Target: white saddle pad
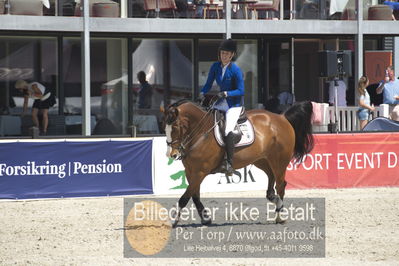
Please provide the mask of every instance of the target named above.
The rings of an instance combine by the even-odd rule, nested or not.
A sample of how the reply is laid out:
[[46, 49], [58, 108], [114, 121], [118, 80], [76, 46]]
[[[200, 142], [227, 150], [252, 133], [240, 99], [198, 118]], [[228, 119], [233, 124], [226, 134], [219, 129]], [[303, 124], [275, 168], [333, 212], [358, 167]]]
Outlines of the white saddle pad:
[[[245, 146], [249, 145], [253, 143], [255, 138], [254, 130], [252, 124], [248, 119], [245, 123], [238, 125], [242, 135], [241, 139], [239, 143], [235, 144], [235, 147]], [[220, 146], [225, 146], [223, 138], [223, 136], [221, 136], [219, 128], [219, 124], [217, 124], [214, 129], [214, 134], [217, 141]], [[237, 134], [237, 129], [233, 132]]]

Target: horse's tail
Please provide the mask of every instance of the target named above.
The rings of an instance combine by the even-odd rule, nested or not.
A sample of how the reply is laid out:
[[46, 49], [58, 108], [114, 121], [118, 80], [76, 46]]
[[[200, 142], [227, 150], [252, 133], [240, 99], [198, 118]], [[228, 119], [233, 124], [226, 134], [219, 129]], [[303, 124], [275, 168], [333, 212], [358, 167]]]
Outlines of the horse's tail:
[[312, 126], [311, 121], [313, 113], [313, 109], [312, 104], [309, 100], [305, 102], [297, 102], [288, 109], [284, 114], [285, 118], [289, 121], [293, 128], [295, 132], [295, 147], [293, 156], [296, 162], [301, 162], [303, 158], [306, 154], [311, 152], [314, 146], [314, 139], [312, 133]]

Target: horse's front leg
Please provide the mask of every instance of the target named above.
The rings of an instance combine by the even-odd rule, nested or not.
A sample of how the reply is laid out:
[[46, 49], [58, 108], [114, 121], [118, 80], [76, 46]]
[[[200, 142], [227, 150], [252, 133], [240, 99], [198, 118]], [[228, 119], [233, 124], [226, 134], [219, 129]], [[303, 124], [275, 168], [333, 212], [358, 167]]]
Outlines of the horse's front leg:
[[[202, 179], [198, 178], [198, 176], [194, 176], [189, 174], [190, 173], [186, 173], [187, 175], [187, 179], [189, 183], [189, 185], [186, 190], [184, 194], [181, 197], [178, 202], [178, 208], [172, 218], [173, 220], [172, 225], [174, 229], [177, 225], [179, 221], [181, 213], [181, 211], [187, 204], [191, 197], [193, 197], [198, 190], [198, 196], [199, 194], [199, 190]], [[197, 206], [196, 200], [194, 202]]]
[[186, 206], [193, 193], [192, 192], [191, 185], [189, 185], [184, 193], [180, 198], [178, 202], [178, 207], [176, 211], [172, 214], [172, 226], [174, 229], [177, 225], [180, 219], [181, 214], [181, 210]]
[[186, 170], [186, 174], [189, 185], [184, 193], [179, 200], [178, 204], [178, 208], [173, 216], [174, 220], [172, 224], [173, 227], [176, 227], [180, 219], [181, 211], [187, 204], [190, 198], [192, 197], [195, 205], [200, 216], [202, 224], [208, 224], [211, 222], [208, 214], [206, 210], [200, 200], [200, 185], [205, 176], [203, 172], [197, 169], [189, 169], [191, 170]]
[[197, 209], [199, 215], [201, 219], [201, 224], [204, 225], [210, 225], [212, 222], [211, 216], [208, 210], [205, 208], [200, 200], [200, 188], [198, 188], [198, 190], [192, 197], [194, 203]]

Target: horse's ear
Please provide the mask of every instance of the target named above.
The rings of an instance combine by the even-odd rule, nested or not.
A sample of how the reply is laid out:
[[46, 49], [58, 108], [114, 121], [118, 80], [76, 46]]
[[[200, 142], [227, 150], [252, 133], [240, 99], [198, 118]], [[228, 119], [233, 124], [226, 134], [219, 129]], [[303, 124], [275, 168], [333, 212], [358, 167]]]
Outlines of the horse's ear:
[[167, 112], [166, 117], [165, 119], [166, 123], [170, 125], [171, 124], [177, 119], [179, 112], [177, 108], [173, 107], [171, 107]]

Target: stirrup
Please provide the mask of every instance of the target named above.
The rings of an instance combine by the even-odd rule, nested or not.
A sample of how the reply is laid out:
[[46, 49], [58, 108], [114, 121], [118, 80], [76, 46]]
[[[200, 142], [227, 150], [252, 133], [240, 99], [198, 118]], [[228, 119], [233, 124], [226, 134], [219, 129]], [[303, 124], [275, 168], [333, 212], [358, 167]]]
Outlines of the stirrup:
[[226, 175], [227, 176], [232, 176], [234, 172], [234, 169], [230, 163], [226, 161], [224, 165], [224, 172]]
[[223, 162], [220, 166], [220, 170], [223, 174], [224, 173], [227, 171], [227, 167], [226, 162]]

